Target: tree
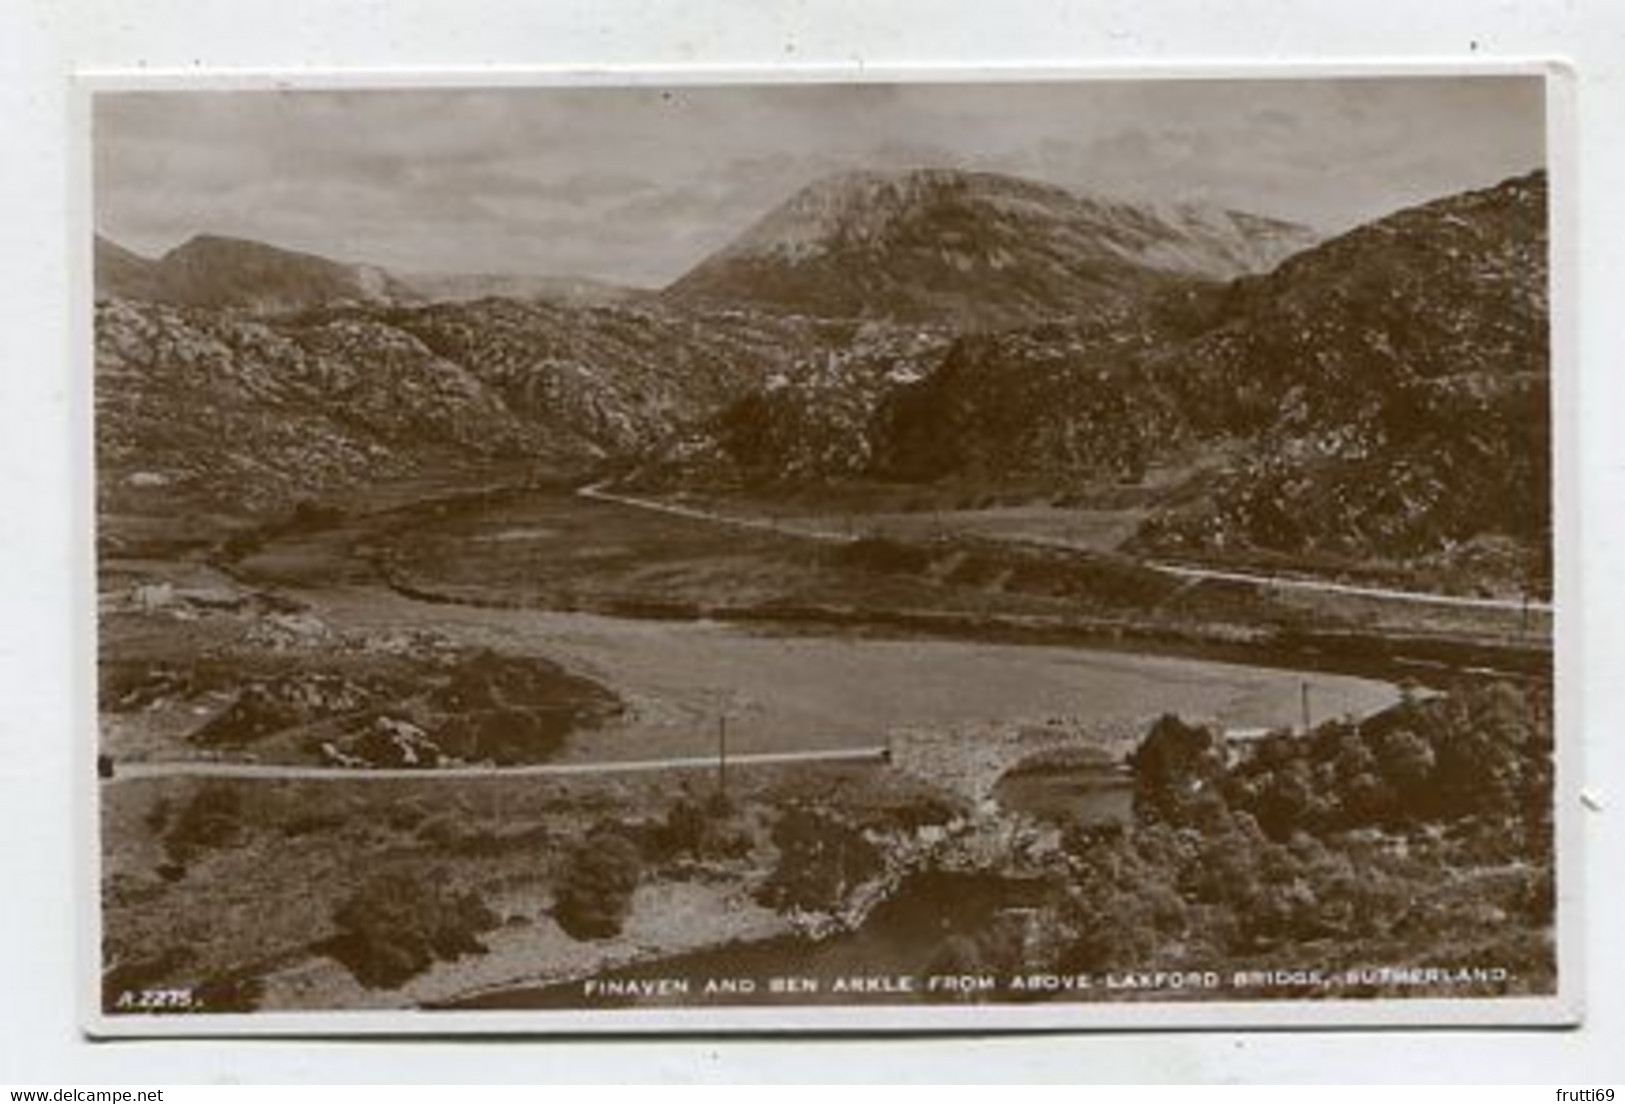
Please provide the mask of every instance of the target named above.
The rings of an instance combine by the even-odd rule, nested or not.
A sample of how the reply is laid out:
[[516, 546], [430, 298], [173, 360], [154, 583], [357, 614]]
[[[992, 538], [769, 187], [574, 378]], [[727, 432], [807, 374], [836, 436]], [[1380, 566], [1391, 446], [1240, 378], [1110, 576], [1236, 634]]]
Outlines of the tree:
[[1145, 738], [1129, 758], [1135, 774], [1135, 813], [1138, 818], [1150, 822], [1187, 823], [1196, 806], [1198, 795], [1218, 784], [1226, 774], [1223, 751], [1209, 729], [1185, 724], [1178, 716], [1166, 714], [1155, 722]]
[[396, 988], [440, 959], [449, 960], [465, 955], [485, 952], [478, 935], [497, 926], [498, 918], [474, 891], [459, 892], [450, 885], [442, 872], [433, 872], [421, 880], [401, 870], [372, 876], [334, 909], [333, 920], [339, 932], [328, 944], [328, 949], [362, 984], [372, 988]]
[[553, 915], [562, 928], [576, 940], [609, 938], [619, 933], [630, 910], [633, 895], [641, 876], [642, 860], [636, 844], [612, 825], [601, 825], [594, 828], [570, 855], [556, 891]]
[[1382, 775], [1393, 789], [1400, 812], [1419, 819], [1431, 811], [1433, 776], [1437, 757], [1431, 744], [1408, 728], [1401, 727], [1384, 733], [1376, 741], [1377, 765]]
[[1194, 897], [1199, 901], [1235, 906], [1245, 902], [1257, 889], [1263, 879], [1260, 863], [1259, 849], [1264, 837], [1250, 817], [1245, 817], [1245, 828], [1239, 819], [1226, 828], [1205, 836], [1196, 862], [1189, 868], [1186, 881]]
[[777, 908], [827, 911], [840, 908], [853, 888], [877, 874], [882, 866], [880, 854], [859, 830], [823, 813], [796, 807], [786, 812], [773, 827], [772, 839], [779, 852], [779, 861], [764, 888], [764, 899]]
[[1389, 823], [1401, 809], [1397, 791], [1376, 769], [1361, 772], [1340, 784], [1341, 805], [1340, 810], [1343, 822], [1351, 827]]
[[1264, 830], [1274, 838], [1286, 838], [1296, 831], [1313, 827], [1326, 813], [1330, 805], [1324, 793], [1316, 784], [1312, 767], [1306, 758], [1299, 757], [1290, 760], [1262, 777], [1257, 784], [1257, 795], [1251, 806]]
[[1515, 688], [1496, 683], [1451, 696], [1430, 714], [1432, 722], [1427, 733], [1436, 756], [1434, 776], [1441, 813], [1450, 817], [1476, 813], [1508, 814], [1516, 810], [1526, 782], [1539, 779], [1549, 753], [1541, 735], [1541, 721]]
[[1155, 960], [1168, 942], [1183, 936], [1188, 922], [1188, 909], [1174, 882], [1179, 870], [1159, 865], [1180, 855], [1180, 848], [1163, 839], [1153, 840], [1149, 853], [1143, 855], [1131, 835], [1100, 836], [1085, 850], [1072, 852], [1074, 873], [1057, 913], [1063, 944], [1058, 965], [1067, 970], [1129, 969]]
[[748, 831], [739, 823], [729, 802], [720, 794], [715, 794], [703, 805], [686, 796], [680, 797], [668, 808], [662, 821], [655, 827], [650, 839], [656, 860], [682, 855], [704, 860], [739, 858], [750, 851], [752, 839]]

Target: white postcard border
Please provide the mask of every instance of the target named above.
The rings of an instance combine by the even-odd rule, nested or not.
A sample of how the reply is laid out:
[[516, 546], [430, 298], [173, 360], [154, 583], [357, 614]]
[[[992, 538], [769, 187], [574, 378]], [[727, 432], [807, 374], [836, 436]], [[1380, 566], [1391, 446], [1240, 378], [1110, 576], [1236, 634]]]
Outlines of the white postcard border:
[[[1590, 750], [1582, 713], [1580, 612], [1583, 608], [1580, 497], [1578, 293], [1577, 120], [1574, 71], [1563, 59], [1525, 58], [1246, 63], [1227, 62], [940, 65], [647, 65], [397, 69], [85, 69], [70, 77], [68, 270], [72, 336], [70, 398], [75, 416], [75, 515], [74, 814], [80, 1024], [92, 1039], [153, 1038], [451, 1036], [678, 1036], [1184, 1030], [1526, 1027], [1573, 1028], [1583, 1023], [1585, 900], [1581, 789]], [[101, 858], [96, 751], [96, 600], [92, 252], [93, 206], [91, 104], [95, 93], [125, 91], [181, 91], [775, 85], [809, 83], [1029, 83], [1065, 81], [1451, 77], [1516, 75], [1545, 77], [1550, 246], [1550, 319], [1553, 455], [1555, 791], [1558, 989], [1555, 995], [1501, 998], [1042, 1003], [1038, 1004], [647, 1007], [609, 1010], [257, 1012], [248, 1014], [108, 1016], [101, 999]]]

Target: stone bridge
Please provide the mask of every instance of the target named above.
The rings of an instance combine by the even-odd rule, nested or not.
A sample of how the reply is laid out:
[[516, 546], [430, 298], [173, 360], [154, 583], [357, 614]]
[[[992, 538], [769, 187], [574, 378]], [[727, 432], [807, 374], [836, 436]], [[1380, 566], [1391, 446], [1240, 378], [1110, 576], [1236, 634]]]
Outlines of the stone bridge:
[[1134, 748], [1152, 720], [1084, 720], [1080, 718], [1056, 717], [1037, 722], [964, 724], [948, 727], [894, 729], [890, 736], [890, 754], [893, 767], [952, 790], [978, 804], [990, 799], [996, 782], [1008, 769], [1040, 752], [1061, 748], [1094, 748], [1121, 758]]

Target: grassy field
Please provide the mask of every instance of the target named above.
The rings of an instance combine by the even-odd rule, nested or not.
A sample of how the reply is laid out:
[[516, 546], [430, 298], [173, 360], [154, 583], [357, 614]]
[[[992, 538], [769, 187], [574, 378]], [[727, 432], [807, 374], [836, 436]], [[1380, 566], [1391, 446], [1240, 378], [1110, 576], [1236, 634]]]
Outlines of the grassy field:
[[[715, 509], [719, 516], [784, 527], [776, 531], [577, 498], [560, 489], [519, 494], [491, 502], [465, 502], [400, 524], [375, 538], [388, 577], [414, 595], [453, 601], [673, 617], [784, 612], [821, 610], [839, 621], [884, 621], [887, 613], [951, 615], [964, 619], [1037, 618], [1078, 625], [1093, 619], [1200, 639], [1235, 638], [1237, 631], [1317, 630], [1385, 636], [1418, 635], [1539, 651], [1549, 647], [1551, 619], [1549, 611], [1475, 608], [1211, 580], [1196, 582], [1160, 573], [1110, 549], [1133, 524], [1136, 507], [1061, 507], [1039, 504], [947, 511], [893, 510], [895, 493], [845, 491], [847, 511], [834, 511], [804, 495], [761, 510], [749, 500], [671, 499], [685, 508]], [[250, 560], [249, 569], [275, 568], [287, 579], [290, 565]]]

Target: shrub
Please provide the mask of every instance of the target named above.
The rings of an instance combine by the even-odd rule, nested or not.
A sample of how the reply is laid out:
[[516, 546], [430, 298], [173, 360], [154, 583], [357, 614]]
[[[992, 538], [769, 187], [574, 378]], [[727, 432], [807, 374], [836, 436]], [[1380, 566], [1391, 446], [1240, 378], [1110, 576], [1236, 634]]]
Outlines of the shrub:
[[1359, 723], [1328, 722], [1307, 737], [1279, 736], [1266, 741], [1256, 754], [1228, 772], [1223, 789], [1231, 806], [1253, 813], [1271, 836], [1282, 840], [1298, 830], [1321, 832], [1377, 827], [1393, 829], [1425, 822], [1449, 822], [1479, 815], [1498, 820], [1520, 817], [1536, 831], [1551, 818], [1550, 720], [1541, 693], [1500, 683], [1461, 687], [1447, 697], [1420, 702], [1411, 697], [1397, 707]]
[[763, 890], [764, 901], [782, 910], [829, 911], [841, 907], [852, 889], [880, 873], [883, 864], [879, 852], [859, 830], [822, 812], [797, 807], [786, 812], [775, 824], [771, 835], [780, 857]]
[[1127, 968], [1151, 962], [1197, 962], [1240, 955], [1251, 961], [1275, 946], [1335, 940], [1333, 955], [1359, 955], [1371, 940], [1394, 939], [1449, 955], [1513, 926], [1534, 977], [1551, 976], [1551, 955], [1541, 947], [1556, 901], [1552, 880], [1550, 706], [1542, 687], [1481, 684], [1459, 686], [1447, 697], [1409, 702], [1364, 721], [1324, 723], [1308, 736], [1276, 735], [1240, 762], [1228, 766], [1210, 734], [1168, 716], [1157, 722], [1134, 756], [1137, 824], [1127, 830], [1071, 830], [1061, 839], [1071, 875], [1057, 884], [1048, 912], [1057, 963], [1075, 969]]
[[250, 684], [241, 691], [231, 705], [211, 719], [191, 736], [193, 741], [205, 746], [241, 746], [302, 723], [306, 718], [305, 712], [284, 696], [263, 684]]
[[1399, 802], [1407, 809], [1419, 810], [1425, 808], [1437, 757], [1431, 744], [1407, 728], [1398, 728], [1383, 734], [1376, 742], [1377, 761], [1382, 774], [1394, 788]]
[[1175, 825], [1189, 822], [1198, 798], [1218, 783], [1225, 773], [1223, 749], [1208, 729], [1187, 724], [1171, 714], [1159, 718], [1129, 759], [1135, 774], [1135, 812], [1137, 817], [1148, 822], [1164, 821]]
[[368, 988], [396, 988], [440, 960], [452, 960], [464, 954], [482, 954], [485, 949], [478, 936], [498, 926], [499, 919], [475, 892], [454, 889], [440, 871], [419, 879], [406, 872], [391, 872], [371, 877], [336, 907], [332, 916], [339, 933], [327, 944], [327, 950]]
[[600, 826], [592, 830], [570, 855], [555, 895], [554, 918], [567, 933], [577, 940], [608, 938], [619, 933], [629, 912], [633, 895], [641, 875], [641, 860], [637, 846], [615, 826]]
[[240, 795], [235, 788], [219, 783], [210, 783], [198, 788], [171, 821], [164, 841], [166, 854], [177, 864], [183, 864], [202, 852], [228, 846], [236, 841], [243, 828], [243, 821]]
[[687, 856], [697, 859], [721, 859], [738, 858], [748, 853], [752, 845], [750, 834], [737, 820], [731, 804], [718, 793], [701, 804], [687, 797], [680, 797], [668, 808], [662, 820], [653, 827], [649, 840], [652, 857], [659, 859]]
[[684, 854], [696, 855], [700, 852], [708, 818], [700, 805], [685, 797], [679, 799], [668, 808], [662, 822], [657, 826], [653, 835], [653, 841], [657, 854], [663, 857]]
[[543, 659], [500, 655], [487, 649], [469, 654], [454, 667], [447, 681], [428, 694], [428, 706], [447, 715], [433, 730], [433, 740], [446, 754], [468, 761], [489, 760], [505, 764], [543, 761], [557, 753], [572, 729], [597, 724], [621, 710], [620, 700], [600, 685]]
[[1441, 811], [1449, 816], [1475, 812], [1500, 814], [1511, 812], [1518, 804], [1519, 791], [1532, 782], [1544, 791], [1542, 768], [1549, 763], [1549, 741], [1539, 732], [1544, 726], [1526, 701], [1510, 686], [1497, 683], [1473, 693], [1456, 694], [1429, 709], [1422, 706], [1436, 758], [1434, 777]]
[[1068, 970], [1128, 969], [1151, 960], [1169, 939], [1179, 936], [1187, 925], [1187, 907], [1171, 880], [1178, 871], [1162, 867], [1156, 859], [1172, 857], [1157, 850], [1150, 856], [1142, 854], [1135, 840], [1125, 833], [1072, 834], [1070, 844], [1081, 849], [1072, 851], [1075, 875], [1062, 900], [1059, 912], [1062, 947], [1059, 965]]
[[529, 709], [487, 709], [479, 711], [452, 715], [434, 729], [433, 742], [445, 754], [469, 762], [491, 761], [500, 764], [540, 762], [553, 758], [562, 748], [567, 735], [576, 722], [567, 712]]

